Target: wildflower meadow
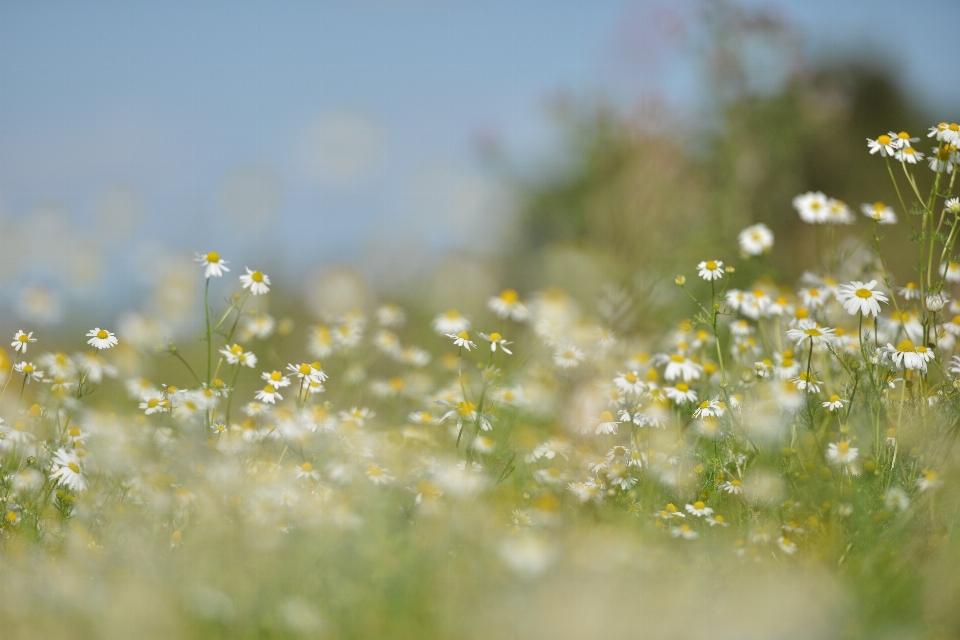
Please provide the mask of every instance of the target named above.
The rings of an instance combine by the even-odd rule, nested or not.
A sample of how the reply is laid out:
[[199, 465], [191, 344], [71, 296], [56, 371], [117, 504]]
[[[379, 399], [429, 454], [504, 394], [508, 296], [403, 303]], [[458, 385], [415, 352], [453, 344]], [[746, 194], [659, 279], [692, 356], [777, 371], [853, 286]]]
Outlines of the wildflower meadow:
[[[204, 292], [203, 315], [193, 336], [165, 340], [148, 314], [118, 322], [112, 316], [57, 338], [24, 324], [0, 355], [0, 636], [12, 638], [613, 638], [943, 638], [960, 636], [957, 435], [960, 424], [960, 222], [958, 124], [940, 123], [919, 134], [889, 132], [867, 140], [857, 161], [892, 181], [895, 202], [845, 203], [819, 191], [799, 194], [781, 212], [815, 228], [816, 250], [805, 254], [798, 282], [781, 280], [768, 259], [789, 242], [761, 222], [742, 229], [736, 246], [690, 259], [686, 269], [661, 283], [677, 295], [654, 327], [638, 325], [629, 310], [646, 302], [611, 282], [591, 308], [559, 286], [527, 291], [505, 281], [499, 294], [478, 300], [479, 313], [388, 298], [338, 314], [267, 313], [261, 301], [296, 287], [214, 247], [196, 247], [194, 276]], [[892, 271], [890, 251], [911, 255], [912, 268]]]

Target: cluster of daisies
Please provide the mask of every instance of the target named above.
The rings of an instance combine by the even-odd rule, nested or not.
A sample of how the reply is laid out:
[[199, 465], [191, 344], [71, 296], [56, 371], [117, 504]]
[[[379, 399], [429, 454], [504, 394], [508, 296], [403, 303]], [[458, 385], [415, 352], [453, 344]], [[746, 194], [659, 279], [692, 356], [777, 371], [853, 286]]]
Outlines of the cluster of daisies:
[[[734, 285], [736, 258], [704, 260], [677, 278], [676, 305], [690, 316], [667, 333], [616, 331], [559, 288], [522, 296], [512, 288], [488, 298], [477, 318], [453, 309], [437, 313], [425, 327], [409, 327], [404, 309], [394, 303], [322, 317], [309, 327], [244, 308], [251, 297], [270, 293], [271, 279], [247, 267], [225, 309], [209, 306], [209, 293], [231, 269], [217, 251], [196, 255], [206, 287], [201, 355], [169, 344], [153, 347], [97, 327], [86, 334], [89, 350], [77, 353], [49, 352], [27, 361], [37, 342], [33, 332], [17, 331], [11, 344], [18, 362], [3, 360], [0, 399], [0, 503], [4, 536], [28, 530], [43, 536], [52, 518], [84, 520], [99, 527], [111, 515], [138, 513], [168, 532], [171, 548], [189, 543], [200, 503], [226, 505], [233, 517], [280, 532], [316, 526], [361, 527], [363, 506], [392, 500], [411, 513], [438, 513], [455, 500], [507, 500], [509, 536], [548, 536], [557, 519], [596, 509], [627, 510], [679, 545], [708, 534], [725, 537], [744, 558], [799, 555], [844, 530], [827, 524], [883, 512], [908, 520], [947, 480], [938, 434], [955, 421], [960, 401], [960, 303], [953, 296], [960, 270], [953, 248], [960, 229], [960, 201], [951, 194], [956, 165], [956, 125], [940, 125], [932, 133], [947, 164], [936, 165], [936, 188], [921, 223], [934, 229], [921, 248], [929, 269], [899, 286], [883, 262], [877, 225], [895, 225], [906, 212], [878, 202], [860, 207], [874, 231], [875, 253], [862, 247], [849, 253], [829, 272], [806, 272], [793, 287], [766, 279]], [[792, 203], [803, 222], [851, 225], [858, 219], [844, 203], [818, 192], [799, 195]], [[870, 151], [907, 166], [923, 154], [911, 150], [916, 139], [904, 133], [871, 139]], [[750, 260], [772, 251], [775, 236], [765, 224], [754, 224], [738, 234], [739, 259]], [[154, 380], [140, 376], [156, 357], [165, 357], [176, 379]], [[508, 562], [529, 568], [527, 555], [510, 552]], [[124, 371], [123, 385], [108, 384]], [[909, 171], [909, 192], [919, 188]]]

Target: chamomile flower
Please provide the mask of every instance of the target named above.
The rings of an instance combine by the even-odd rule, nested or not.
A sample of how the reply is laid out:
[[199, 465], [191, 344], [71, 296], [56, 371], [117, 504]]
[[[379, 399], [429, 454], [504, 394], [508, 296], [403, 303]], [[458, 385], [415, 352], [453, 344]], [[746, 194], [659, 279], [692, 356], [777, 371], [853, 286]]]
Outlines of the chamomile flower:
[[826, 455], [827, 459], [835, 464], [844, 465], [849, 465], [855, 462], [858, 456], [859, 449], [850, 446], [849, 442], [843, 441], [836, 443], [829, 443]]
[[508, 341], [499, 333], [495, 332], [488, 335], [481, 332], [479, 334], [481, 338], [490, 342], [491, 346], [491, 351], [496, 352], [498, 348], [502, 351], [510, 355], [513, 353], [505, 346], [513, 344], [512, 341]]
[[725, 481], [721, 483], [719, 488], [723, 491], [731, 495], [740, 495], [744, 493], [744, 488], [742, 482], [739, 480], [735, 479], [733, 480]]
[[927, 363], [935, 358], [934, 352], [922, 345], [918, 346], [909, 340], [904, 340], [895, 347], [889, 343], [884, 347], [881, 347], [879, 351], [881, 356], [894, 364], [899, 370], [914, 370], [927, 371]]
[[703, 502], [698, 500], [692, 504], [685, 504], [685, 510], [693, 516], [700, 517], [710, 516], [714, 510]]
[[158, 391], [154, 391], [143, 395], [143, 401], [139, 403], [139, 408], [144, 411], [145, 415], [151, 415], [157, 413], [163, 413], [170, 410], [170, 404], [164, 394]]
[[944, 208], [945, 213], [955, 216], [960, 216], [960, 197], [954, 197], [946, 200]]
[[867, 139], [867, 143], [871, 155], [879, 153], [881, 157], [891, 157], [896, 153], [897, 147], [892, 136], [887, 134], [882, 134], [876, 139]]
[[33, 380], [43, 380], [44, 372], [37, 369], [32, 362], [22, 361], [13, 366], [13, 370], [24, 375], [25, 381], [28, 385]]
[[222, 259], [217, 252], [212, 251], [205, 254], [196, 253], [195, 261], [200, 262], [205, 268], [205, 278], [217, 277], [221, 277], [224, 272], [229, 272], [229, 268], [226, 267], [227, 261]]
[[668, 398], [678, 404], [692, 403], [697, 401], [697, 392], [689, 387], [686, 383], [680, 382], [671, 388], [670, 386], [664, 387], [664, 392]]
[[796, 341], [797, 347], [801, 347], [805, 343], [816, 346], [833, 343], [835, 329], [821, 326], [816, 322], [812, 320], [805, 319], [799, 321], [795, 328], [789, 329], [786, 333], [788, 338]]
[[296, 478], [305, 480], [316, 481], [320, 481], [320, 474], [318, 470], [314, 469], [313, 465], [309, 462], [303, 462], [296, 470]]
[[698, 264], [698, 275], [705, 280], [709, 281], [718, 280], [724, 276], [723, 262], [718, 260], [712, 260], [708, 261], [703, 261]]
[[269, 292], [270, 278], [260, 270], [254, 271], [245, 266], [247, 273], [239, 276], [243, 288], [250, 290], [251, 294], [256, 295], [261, 295]]
[[288, 386], [290, 383], [289, 378], [279, 371], [275, 371], [269, 372], [261, 372], [261, 379], [265, 381], [269, 384], [278, 389]]
[[52, 471], [49, 478], [56, 480], [57, 484], [65, 486], [78, 493], [86, 489], [87, 483], [80, 466], [80, 459], [76, 452], [73, 451], [69, 452], [60, 447], [54, 455]]
[[32, 337], [33, 336], [33, 332], [26, 333], [19, 329], [14, 336], [14, 339], [11, 345], [17, 353], [26, 353], [27, 349], [28, 343], [37, 341], [37, 339]]
[[435, 317], [432, 322], [432, 327], [435, 332], [441, 335], [457, 334], [469, 330], [470, 326], [470, 321], [456, 310], [451, 309]]
[[830, 396], [828, 400], [822, 403], [823, 407], [832, 412], [842, 409], [843, 405], [848, 403], [849, 401], [841, 398], [835, 394]]
[[928, 165], [931, 170], [938, 173], [945, 172], [949, 174], [953, 172], [956, 161], [956, 148], [951, 145], [940, 147], [936, 147], [932, 148], [931, 153], [928, 157]]
[[577, 367], [580, 363], [584, 361], [585, 357], [584, 353], [578, 348], [572, 345], [559, 345], [554, 352], [553, 359], [555, 365], [562, 369], [567, 369]]
[[948, 282], [960, 282], [960, 262], [951, 261], [946, 263], [941, 264], [940, 271], [940, 275]]
[[488, 301], [487, 306], [499, 319], [512, 319], [516, 321], [521, 321], [526, 320], [529, 314], [527, 307], [522, 303], [518, 294], [514, 289], [506, 289], [497, 296], [491, 297]]
[[625, 373], [618, 373], [617, 377], [613, 380], [614, 384], [619, 391], [626, 394], [638, 395], [642, 393], [646, 390], [646, 386], [645, 382], [641, 380], [637, 371], [629, 371]]
[[469, 335], [465, 330], [457, 334], [450, 333], [445, 335], [454, 341], [454, 345], [459, 347], [464, 348], [468, 351], [476, 347], [475, 343], [469, 339]]
[[920, 295], [920, 290], [917, 284], [913, 282], [909, 282], [898, 290], [899, 295], [907, 301], [919, 299]]
[[660, 354], [654, 358], [660, 364], [665, 364], [664, 378], [669, 382], [680, 379], [684, 382], [689, 383], [692, 381], [699, 380], [703, 371], [703, 366], [688, 357], [681, 354], [673, 354], [668, 356], [664, 354]]
[[789, 555], [794, 554], [797, 550], [797, 544], [784, 536], [780, 536], [777, 541], [777, 544], [781, 551]]
[[603, 411], [598, 418], [592, 420], [596, 435], [607, 434], [616, 434], [620, 423], [619, 421], [615, 421], [613, 416], [610, 411]]
[[267, 384], [264, 388], [256, 392], [255, 396], [256, 400], [270, 404], [274, 404], [278, 400], [282, 400], [282, 396], [277, 389], [271, 384]]
[[865, 283], [856, 280], [848, 284], [840, 285], [836, 294], [837, 300], [841, 302], [845, 310], [851, 315], [878, 316], [880, 312], [880, 303], [888, 302], [886, 295], [874, 288], [877, 283], [876, 279]]
[[822, 224], [827, 221], [829, 213], [829, 199], [821, 192], [806, 192], [808, 193], [798, 195], [793, 198], [792, 205], [798, 213], [802, 221], [811, 224]]
[[911, 137], [910, 134], [904, 131], [900, 131], [899, 133], [891, 132], [887, 135], [892, 139], [892, 143], [896, 148], [901, 149], [911, 147], [914, 143], [919, 141], [920, 137]]
[[872, 219], [880, 224], [895, 224], [898, 218], [892, 208], [880, 201], [877, 201], [871, 204], [861, 204], [861, 212], [867, 217]]
[[724, 403], [717, 400], [707, 400], [700, 403], [692, 416], [699, 419], [713, 417], [720, 417], [724, 414], [726, 407]]
[[118, 341], [115, 335], [111, 332], [101, 329], [98, 327], [89, 331], [86, 335], [90, 339], [86, 342], [96, 349], [101, 350], [108, 349], [118, 344]]
[[774, 243], [774, 237], [772, 232], [767, 225], [761, 223], [750, 226], [742, 230], [738, 236], [738, 241], [742, 252], [747, 255], [752, 256], [758, 256], [771, 250]]
[[252, 368], [257, 364], [257, 356], [251, 352], [245, 352], [242, 346], [237, 344], [226, 346], [219, 350], [229, 364], [234, 365], [238, 364]]
[[922, 152], [917, 151], [912, 147], [908, 146], [897, 150], [895, 154], [895, 159], [901, 162], [912, 164], [914, 164], [923, 159], [924, 155]]
[[942, 485], [943, 481], [939, 477], [938, 473], [934, 470], [925, 469], [916, 481], [916, 485], [921, 492], [935, 489]]
[[822, 382], [817, 380], [805, 371], [801, 371], [798, 376], [790, 379], [790, 380], [798, 390], [813, 393], [819, 393]]

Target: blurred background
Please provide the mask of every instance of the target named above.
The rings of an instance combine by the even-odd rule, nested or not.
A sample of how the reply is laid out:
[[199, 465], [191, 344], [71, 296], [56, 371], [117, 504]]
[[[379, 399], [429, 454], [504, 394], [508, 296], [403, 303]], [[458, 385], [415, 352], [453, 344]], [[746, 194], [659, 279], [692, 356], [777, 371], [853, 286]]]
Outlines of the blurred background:
[[651, 274], [690, 270], [690, 259], [734, 258], [736, 233], [750, 222], [765, 221], [779, 238], [769, 265], [789, 277], [813, 242], [811, 229], [800, 229], [789, 200], [811, 188], [851, 203], [895, 200], [882, 167], [867, 162], [864, 138], [897, 128], [925, 136], [927, 125], [957, 117], [960, 4], [949, 0], [844, 2], [663, 1], [592, 0], [588, 2], [413, 0], [200, 3], [165, 0], [137, 2], [0, 2], [0, 315], [4, 328], [55, 326], [66, 319], [113, 317], [128, 309], [151, 310], [165, 319], [172, 331], [195, 317], [201, 282], [192, 252], [218, 250], [236, 274], [246, 265], [265, 270], [284, 291], [320, 312], [334, 291], [418, 292], [453, 305], [466, 296], [476, 303], [503, 283], [528, 289], [559, 284], [587, 298], [606, 280], [640, 288]]

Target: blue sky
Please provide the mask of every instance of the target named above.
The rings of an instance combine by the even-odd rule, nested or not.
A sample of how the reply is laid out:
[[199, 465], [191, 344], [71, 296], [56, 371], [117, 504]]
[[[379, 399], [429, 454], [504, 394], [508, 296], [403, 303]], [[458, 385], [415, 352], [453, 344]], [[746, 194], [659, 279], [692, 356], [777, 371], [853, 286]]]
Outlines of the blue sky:
[[[507, 210], [506, 200], [476, 158], [476, 140], [495, 137], [518, 166], [539, 166], [556, 141], [545, 105], [562, 91], [577, 96], [603, 95], [625, 107], [642, 94], [661, 93], [682, 111], [695, 112], [701, 89], [697, 68], [663, 31], [664, 15], [690, 15], [694, 4], [616, 0], [562, 1], [361, 0], [337, 2], [4, 2], [0, 2], [0, 245], [15, 245], [14, 257], [0, 258], [0, 295], [7, 296], [32, 278], [83, 296], [85, 286], [55, 274], [100, 253], [105, 269], [136, 273], [165, 252], [219, 249], [247, 262], [265, 261], [290, 272], [332, 262], [359, 262], [399, 248], [422, 257], [452, 246], [483, 246], [484, 224], [507, 224], [486, 212]], [[808, 57], [853, 51], [883, 57], [896, 67], [912, 90], [937, 97], [930, 104], [960, 105], [960, 84], [951, 68], [960, 57], [960, 3], [930, 2], [767, 2], [803, 35]], [[20, 267], [27, 249], [72, 255], [60, 262]], [[47, 248], [35, 236], [56, 228]], [[88, 253], [71, 254], [78, 237]]]

